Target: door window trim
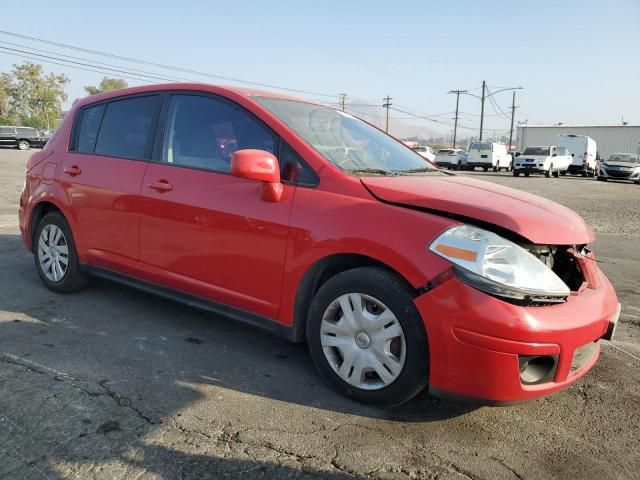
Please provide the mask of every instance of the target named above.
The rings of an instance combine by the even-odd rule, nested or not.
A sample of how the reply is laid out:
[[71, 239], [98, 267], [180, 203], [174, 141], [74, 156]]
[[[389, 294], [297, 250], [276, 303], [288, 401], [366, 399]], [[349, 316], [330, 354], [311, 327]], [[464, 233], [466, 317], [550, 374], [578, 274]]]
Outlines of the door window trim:
[[157, 122], [156, 135], [153, 145], [153, 151], [151, 157], [151, 162], [177, 168], [183, 168], [215, 174], [231, 176], [230, 172], [209, 169], [194, 166], [163, 162], [162, 157], [164, 142], [165, 129], [168, 119], [168, 115], [171, 98], [173, 96], [193, 96], [207, 98], [219, 101], [233, 108], [237, 108], [260, 124], [270, 132], [274, 137], [276, 154], [274, 154], [278, 160], [279, 167], [282, 169], [280, 157], [283, 141], [297, 155], [302, 162], [313, 174], [316, 179], [316, 183], [312, 185], [304, 183], [299, 183], [287, 180], [281, 180], [282, 184], [295, 186], [303, 188], [316, 188], [319, 184], [319, 176], [309, 165], [299, 153], [292, 147], [266, 123], [245, 107], [226, 97], [212, 93], [193, 90], [173, 90], [164, 92], [164, 97], [160, 111], [160, 117]]
[[[158, 132], [158, 126], [164, 103], [165, 92], [161, 91], [153, 91], [135, 94], [125, 95], [85, 105], [79, 108], [74, 117], [68, 148], [69, 153], [136, 161], [148, 162], [152, 161], [155, 143]], [[107, 110], [108, 104], [130, 99], [135, 98], [143, 98], [146, 97], [157, 97], [158, 101], [152, 119], [149, 129], [149, 137], [145, 146], [144, 158], [134, 157], [118, 156], [100, 153], [96, 153], [95, 149], [105, 115]], [[80, 151], [76, 150], [82, 117], [86, 109], [96, 107], [104, 104], [104, 109], [100, 118], [96, 135], [96, 139], [93, 146], [93, 151]]]

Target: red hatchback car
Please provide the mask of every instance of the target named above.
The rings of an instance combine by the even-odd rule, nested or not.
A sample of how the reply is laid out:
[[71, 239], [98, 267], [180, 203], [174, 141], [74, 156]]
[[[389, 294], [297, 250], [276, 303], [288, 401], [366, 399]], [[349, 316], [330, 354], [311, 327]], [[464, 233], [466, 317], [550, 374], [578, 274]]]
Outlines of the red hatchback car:
[[586, 245], [594, 240], [594, 233], [577, 214], [550, 201], [512, 189], [441, 172], [409, 148], [369, 124], [333, 108], [265, 92], [197, 84], [174, 84], [131, 88], [78, 100], [43, 150], [33, 155], [27, 164], [26, 183], [20, 201], [20, 226], [26, 247], [34, 253], [38, 274], [47, 287], [59, 293], [80, 290], [90, 275], [101, 276], [259, 326], [292, 341], [306, 340], [320, 375], [336, 389], [360, 401], [382, 405], [402, 404], [427, 386], [432, 394], [470, 397], [495, 404], [536, 398], [566, 387], [587, 372], [599, 358], [599, 339], [612, 337], [619, 313], [616, 294]]

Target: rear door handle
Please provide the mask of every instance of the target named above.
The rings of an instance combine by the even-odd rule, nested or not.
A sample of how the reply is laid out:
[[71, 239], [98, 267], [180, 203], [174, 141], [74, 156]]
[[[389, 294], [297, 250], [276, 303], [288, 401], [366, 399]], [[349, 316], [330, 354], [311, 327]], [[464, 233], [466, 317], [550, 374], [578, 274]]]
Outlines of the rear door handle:
[[166, 180], [159, 180], [159, 181], [148, 184], [148, 187], [157, 191], [162, 192], [167, 192], [172, 190], [173, 186]]
[[81, 169], [76, 165], [74, 165], [72, 166], [66, 167], [64, 168], [64, 172], [72, 176], [75, 176], [80, 174], [81, 173]]

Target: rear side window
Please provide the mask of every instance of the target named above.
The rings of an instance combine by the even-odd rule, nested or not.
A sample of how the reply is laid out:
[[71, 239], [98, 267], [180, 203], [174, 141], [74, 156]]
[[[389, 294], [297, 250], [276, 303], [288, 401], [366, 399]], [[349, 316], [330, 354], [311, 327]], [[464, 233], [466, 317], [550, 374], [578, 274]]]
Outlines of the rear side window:
[[104, 104], [86, 108], [83, 110], [79, 128], [77, 142], [75, 151], [91, 153], [93, 152], [101, 119], [105, 108]]
[[16, 132], [16, 130], [14, 128], [10, 127], [0, 127], [0, 133], [9, 135], [11, 134], [15, 134]]
[[111, 102], [107, 104], [100, 127], [94, 151], [97, 154], [134, 159], [150, 159], [152, 140], [151, 136], [160, 103], [160, 97], [156, 96], [130, 98]]

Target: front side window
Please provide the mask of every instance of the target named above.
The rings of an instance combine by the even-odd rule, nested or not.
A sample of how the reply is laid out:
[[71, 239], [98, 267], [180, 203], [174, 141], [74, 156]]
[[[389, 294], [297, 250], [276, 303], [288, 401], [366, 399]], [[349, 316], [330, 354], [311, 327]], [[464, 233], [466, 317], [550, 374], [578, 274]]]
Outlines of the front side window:
[[22, 127], [24, 128], [17, 128], [16, 130], [19, 135], [32, 136], [38, 136], [37, 130], [36, 130], [32, 128], [26, 128]]
[[231, 154], [240, 149], [261, 149], [277, 155], [278, 140], [276, 136], [268, 127], [241, 108], [220, 100], [209, 97], [185, 94], [171, 96], [164, 135], [162, 161], [166, 163], [227, 173], [230, 172]]
[[302, 139], [328, 161], [344, 171], [357, 175], [384, 175], [415, 171], [439, 172], [436, 168], [425, 161], [423, 157], [376, 128], [344, 112], [328, 107], [299, 101], [265, 97], [253, 97], [257, 102], [282, 121]]
[[77, 142], [75, 148], [76, 151], [81, 152], [92, 153], [94, 149], [100, 123], [105, 107], [106, 106], [103, 104], [85, 108], [83, 111], [80, 120], [80, 125], [78, 131]]
[[133, 159], [150, 159], [153, 124], [159, 107], [160, 97], [156, 96], [146, 96], [129, 98], [108, 103], [101, 123], [95, 147], [96, 154]]

